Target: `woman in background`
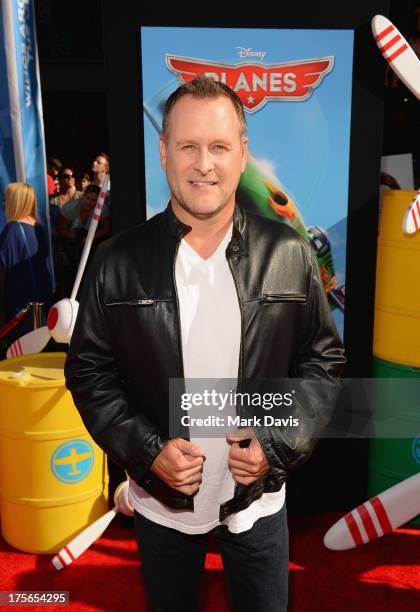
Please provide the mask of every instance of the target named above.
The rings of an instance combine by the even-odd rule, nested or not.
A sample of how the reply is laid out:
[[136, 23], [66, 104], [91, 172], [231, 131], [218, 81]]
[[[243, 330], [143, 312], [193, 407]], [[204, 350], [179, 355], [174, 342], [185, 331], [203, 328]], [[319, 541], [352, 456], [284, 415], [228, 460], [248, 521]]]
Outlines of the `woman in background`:
[[50, 217], [53, 236], [55, 236], [55, 230], [62, 206], [71, 200], [80, 198], [83, 194], [83, 192], [78, 190], [76, 186], [76, 176], [74, 170], [69, 167], [65, 167], [58, 176], [60, 188], [58, 193], [49, 198], [50, 210]]
[[[40, 302], [45, 304], [44, 313], [47, 311], [52, 302], [53, 281], [49, 259], [46, 235], [37, 217], [37, 205], [35, 191], [31, 185], [24, 183], [17, 182], [8, 184], [5, 190], [3, 198], [7, 223], [0, 235], [0, 266], [4, 282], [4, 316], [5, 322], [9, 321], [15, 314], [30, 302]], [[8, 334], [7, 341], [8, 345], [17, 338], [32, 330], [32, 321], [30, 316], [26, 315], [22, 321]]]

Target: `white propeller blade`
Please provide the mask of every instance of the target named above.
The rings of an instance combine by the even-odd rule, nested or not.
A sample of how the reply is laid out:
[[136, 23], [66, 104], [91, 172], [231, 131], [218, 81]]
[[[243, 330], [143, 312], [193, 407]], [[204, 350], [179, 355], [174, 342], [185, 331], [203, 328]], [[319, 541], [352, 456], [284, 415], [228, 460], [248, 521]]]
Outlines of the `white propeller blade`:
[[115, 507], [109, 511], [81, 532], [64, 547], [53, 557], [52, 562], [55, 568], [59, 570], [69, 565], [76, 559], [95, 541], [100, 537], [117, 513], [118, 512], [117, 507]]
[[416, 195], [411, 202], [404, 216], [403, 223], [403, 232], [407, 234], [411, 234], [415, 233], [420, 230], [420, 188]]
[[420, 512], [420, 473], [417, 473], [362, 504], [348, 513], [331, 527], [324, 536], [324, 545], [331, 550], [347, 550], [369, 542], [391, 532], [412, 519]]
[[128, 493], [129, 485], [128, 480], [121, 483], [115, 491], [114, 496], [115, 507], [98, 519], [75, 537], [53, 557], [52, 562], [56, 569], [60, 570], [69, 565], [91, 546], [90, 545], [100, 537], [117, 513], [121, 512], [129, 516], [133, 516], [134, 512], [128, 498]]
[[[393, 24], [385, 17], [381, 15], [376, 15], [371, 22], [372, 32], [376, 43], [384, 58], [388, 63], [391, 68], [399, 78], [416, 97], [420, 100], [420, 61], [412, 48], [407, 41]], [[407, 210], [403, 220], [403, 232], [407, 234], [413, 234], [420, 230], [420, 189]]]
[[406, 40], [392, 23], [385, 17], [381, 15], [376, 15], [372, 20], [371, 25], [375, 41], [385, 60], [387, 61], [391, 68], [419, 100], [420, 98], [420, 62], [415, 53]]
[[16, 357], [27, 354], [39, 353], [47, 344], [50, 338], [50, 334], [47, 327], [45, 326], [34, 330], [26, 334], [12, 343], [9, 347], [6, 354], [7, 358]]

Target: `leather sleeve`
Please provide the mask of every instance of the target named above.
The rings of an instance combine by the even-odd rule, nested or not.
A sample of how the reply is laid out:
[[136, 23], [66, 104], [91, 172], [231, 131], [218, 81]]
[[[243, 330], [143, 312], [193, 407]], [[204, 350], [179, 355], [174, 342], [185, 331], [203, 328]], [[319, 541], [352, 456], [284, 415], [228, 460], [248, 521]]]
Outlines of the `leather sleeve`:
[[346, 362], [343, 346], [336, 329], [320, 275], [318, 264], [312, 252], [306, 252], [310, 262], [310, 276], [306, 319], [297, 356], [291, 366], [290, 376], [296, 379], [297, 392], [291, 413], [299, 420], [299, 428], [290, 428], [267, 427], [256, 429], [256, 434], [271, 467], [271, 473], [266, 479], [264, 488], [265, 492], [278, 490], [289, 474], [306, 461], [312, 453], [319, 439], [332, 417], [340, 389], [339, 378]]
[[145, 419], [140, 410], [128, 397], [124, 387], [124, 382], [113, 355], [111, 340], [102, 296], [104, 284], [104, 249], [100, 246], [92, 263], [92, 267], [84, 284], [76, 324], [73, 332], [65, 367], [66, 386], [72, 394], [74, 402], [88, 431], [97, 444], [138, 483], [147, 472], [166, 442], [161, 436], [157, 428]]

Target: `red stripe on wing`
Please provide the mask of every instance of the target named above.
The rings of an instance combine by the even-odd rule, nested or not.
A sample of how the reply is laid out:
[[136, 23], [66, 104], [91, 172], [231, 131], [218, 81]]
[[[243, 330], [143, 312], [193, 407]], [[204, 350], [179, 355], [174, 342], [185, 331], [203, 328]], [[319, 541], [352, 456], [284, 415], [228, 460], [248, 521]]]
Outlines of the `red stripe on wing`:
[[363, 544], [363, 540], [358, 526], [354, 518], [352, 513], [348, 513], [344, 518], [354, 542], [357, 546]]
[[389, 532], [393, 530], [393, 529], [386, 511], [379, 497], [376, 497], [372, 499], [371, 498], [370, 502], [375, 511], [376, 515], [378, 519], [384, 534]]
[[390, 63], [394, 60], [406, 50], [408, 49], [408, 45], [406, 44], [405, 44], [403, 45], [391, 55], [387, 58], [386, 58], [389, 64]]
[[382, 39], [390, 33], [396, 28], [391, 24], [385, 29], [375, 37], [375, 41], [379, 41]]
[[393, 46], [395, 44], [400, 40], [401, 40], [401, 36], [398, 34], [389, 41], [383, 46], [378, 49], [383, 53]]
[[76, 557], [75, 558], [68, 546], [67, 545], [64, 549], [64, 551], [68, 554], [72, 561], [74, 561]]
[[369, 541], [377, 538], [380, 534], [377, 533], [376, 529], [368, 510], [364, 504], [363, 504], [356, 509], [362, 521], [364, 527], [368, 536]]

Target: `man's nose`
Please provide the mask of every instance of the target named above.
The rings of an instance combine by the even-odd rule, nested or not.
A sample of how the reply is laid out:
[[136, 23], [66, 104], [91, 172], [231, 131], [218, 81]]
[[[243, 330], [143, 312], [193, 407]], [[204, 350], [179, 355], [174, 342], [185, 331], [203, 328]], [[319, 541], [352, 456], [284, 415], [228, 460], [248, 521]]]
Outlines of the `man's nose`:
[[198, 149], [195, 161], [195, 169], [199, 171], [201, 174], [205, 175], [214, 169], [214, 164], [213, 157], [210, 151], [206, 148]]

